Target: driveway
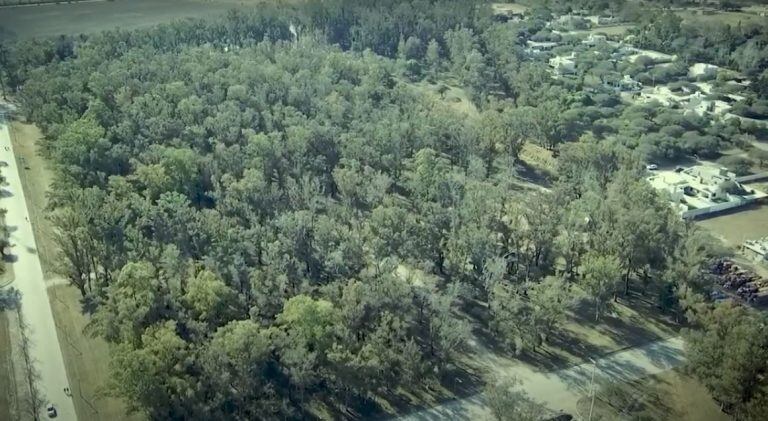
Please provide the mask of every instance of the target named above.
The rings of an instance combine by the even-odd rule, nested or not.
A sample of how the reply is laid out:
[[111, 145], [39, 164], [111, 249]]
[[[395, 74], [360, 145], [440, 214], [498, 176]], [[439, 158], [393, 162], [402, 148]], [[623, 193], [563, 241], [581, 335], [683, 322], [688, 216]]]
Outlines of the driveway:
[[[515, 376], [522, 382], [521, 389], [527, 392], [530, 397], [555, 412], [561, 411], [578, 416], [578, 400], [589, 393], [593, 372], [596, 381], [600, 378], [616, 381], [627, 381], [645, 377], [663, 372], [678, 366], [684, 362], [683, 341], [679, 336], [613, 353], [591, 362], [552, 372], [540, 372], [521, 364], [512, 372], [507, 373]], [[481, 393], [468, 398], [455, 400], [407, 415], [397, 418], [402, 421], [445, 420], [470, 420], [477, 421], [491, 418]]]
[[[2, 187], [3, 193], [0, 197], [0, 207], [7, 209], [6, 222], [11, 231], [12, 257], [15, 280], [12, 285], [22, 293], [22, 314], [28, 326], [27, 334], [32, 345], [31, 353], [40, 376], [38, 386], [44, 397], [44, 401], [54, 403], [58, 412], [58, 420], [66, 421], [77, 420], [72, 400], [63, 391], [69, 386], [56, 328], [39, 259], [36, 253], [36, 244], [31, 225], [28, 219], [28, 213], [20, 178], [18, 171], [25, 171], [18, 168], [10, 139], [9, 129], [0, 115], [0, 156], [8, 165], [2, 168], [2, 174], [6, 177], [7, 185]], [[46, 418], [44, 405], [41, 409], [41, 420]]]

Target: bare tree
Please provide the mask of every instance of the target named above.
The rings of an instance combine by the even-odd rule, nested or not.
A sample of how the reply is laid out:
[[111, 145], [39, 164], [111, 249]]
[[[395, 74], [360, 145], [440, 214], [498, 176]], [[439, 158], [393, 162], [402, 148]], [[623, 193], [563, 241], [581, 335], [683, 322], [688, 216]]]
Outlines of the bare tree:
[[27, 409], [34, 420], [36, 421], [40, 420], [39, 411], [45, 404], [45, 397], [38, 387], [40, 376], [39, 372], [35, 365], [36, 361], [31, 357], [31, 350], [32, 344], [27, 333], [30, 327], [26, 323], [21, 312], [21, 305], [16, 306], [21, 336], [19, 347], [20, 351], [25, 363], [24, 370], [25, 377], [28, 383], [29, 393], [26, 400], [27, 405]]

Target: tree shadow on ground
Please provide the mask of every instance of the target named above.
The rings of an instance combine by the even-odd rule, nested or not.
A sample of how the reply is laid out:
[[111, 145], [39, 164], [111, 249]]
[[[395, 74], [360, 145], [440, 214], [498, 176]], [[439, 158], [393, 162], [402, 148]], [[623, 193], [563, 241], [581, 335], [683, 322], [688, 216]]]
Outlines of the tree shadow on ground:
[[[583, 300], [575, 306], [572, 313], [574, 323], [591, 327], [596, 331], [609, 337], [621, 348], [638, 346], [670, 337], [683, 326], [673, 321], [670, 315], [661, 314], [657, 307], [639, 296], [621, 297], [617, 304], [623, 307], [624, 312], [630, 311], [634, 314], [618, 314], [618, 310], [602, 316], [599, 321], [595, 321], [594, 316], [588, 300]], [[669, 332], [665, 336], [663, 332]]]
[[524, 181], [547, 188], [551, 188], [553, 175], [545, 170], [536, 167], [528, 163], [523, 160], [519, 160], [515, 165], [515, 169], [518, 178]]
[[[461, 419], [466, 416], [461, 405], [444, 405], [453, 401], [467, 399], [481, 399], [475, 396], [481, 391], [484, 384], [483, 380], [477, 373], [476, 368], [465, 366], [451, 366], [434, 381], [426, 380], [411, 384], [412, 389], [383, 389], [372, 394], [368, 397], [360, 397], [357, 401], [349, 402], [353, 405], [335, 405], [333, 409], [333, 419], [372, 419], [379, 420], [388, 419], [394, 416], [408, 416], [414, 419]], [[436, 417], [433, 410], [429, 415], [419, 412], [425, 408], [433, 408], [442, 405], [441, 414]]]

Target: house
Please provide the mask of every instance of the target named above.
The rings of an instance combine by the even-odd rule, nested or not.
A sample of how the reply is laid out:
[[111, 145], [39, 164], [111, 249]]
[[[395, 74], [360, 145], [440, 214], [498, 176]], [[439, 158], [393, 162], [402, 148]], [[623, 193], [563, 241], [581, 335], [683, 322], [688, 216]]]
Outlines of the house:
[[576, 73], [576, 64], [575, 53], [572, 52], [569, 56], [560, 56], [554, 57], [549, 60], [549, 66], [554, 70], [555, 74], [561, 75], [574, 74]]
[[543, 41], [538, 42], [536, 41], [528, 40], [526, 43], [527, 47], [531, 49], [535, 49], [541, 51], [546, 51], [551, 50], [559, 45], [559, 42]]
[[719, 69], [719, 66], [714, 65], [706, 63], [695, 63], [689, 67], [689, 71], [688, 73], [689, 77], [696, 77], [714, 73], [715, 75]]
[[639, 57], [644, 56], [649, 57], [653, 62], [653, 64], [658, 64], [669, 63], [673, 62], [677, 60], [677, 56], [663, 53], [657, 51], [651, 50], [646, 50], [636, 49], [636, 54], [632, 55], [628, 59], [630, 63], [635, 63]]
[[599, 43], [603, 43], [607, 42], [607, 38], [606, 35], [598, 34], [590, 34], [586, 39], [582, 40], [582, 44], [591, 45], [595, 45]]
[[692, 167], [678, 171], [662, 171], [648, 178], [649, 183], [656, 189], [667, 192], [673, 205], [677, 208], [683, 218], [693, 218], [740, 207], [768, 197], [766, 193], [752, 189], [747, 189], [738, 182], [735, 174], [723, 168], [703, 165]]
[[618, 86], [621, 91], [630, 92], [640, 91], [643, 86], [640, 82], [636, 81], [629, 75], [624, 75]]

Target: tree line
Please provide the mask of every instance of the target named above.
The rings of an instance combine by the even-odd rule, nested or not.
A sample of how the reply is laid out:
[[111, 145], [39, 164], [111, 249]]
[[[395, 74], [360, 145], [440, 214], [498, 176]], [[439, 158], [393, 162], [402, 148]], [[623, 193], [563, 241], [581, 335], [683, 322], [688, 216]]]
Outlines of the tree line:
[[[634, 290], [654, 296], [659, 307], [681, 315], [709, 293], [700, 269], [712, 252], [696, 228], [683, 222], [643, 179], [643, 150], [596, 131], [598, 119], [622, 128], [609, 104], [615, 97], [591, 95], [555, 80], [522, 55], [520, 36], [540, 25], [534, 20], [516, 26], [493, 23], [484, 7], [449, 1], [388, 2], [316, 2], [305, 15], [290, 9], [272, 9], [252, 14], [232, 13], [220, 21], [184, 21], [142, 30], [24, 43], [9, 48], [7, 74], [27, 116], [46, 132], [43, 149], [57, 171], [50, 198], [62, 271], [95, 311], [88, 330], [112, 343], [110, 390], [153, 419], [209, 419], [304, 418], [312, 401], [359, 411], [374, 405], [371, 397], [400, 388], [418, 387], [450, 373], [470, 334], [464, 310], [477, 301], [486, 309], [479, 323], [496, 333], [514, 353], [533, 352], [557, 332], [578, 289], [586, 293], [598, 320], [616, 299]], [[548, 192], [521, 191], [516, 177], [520, 151], [526, 140], [559, 150], [558, 178]], [[463, 85], [481, 107], [478, 117], [469, 116], [413, 87], [420, 80]], [[646, 110], [616, 107], [632, 116]]]

